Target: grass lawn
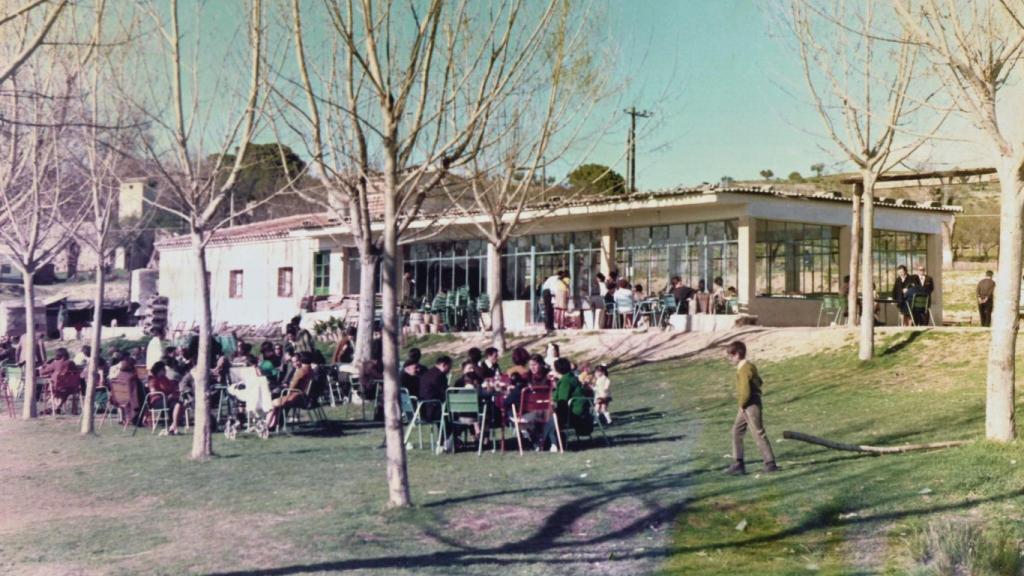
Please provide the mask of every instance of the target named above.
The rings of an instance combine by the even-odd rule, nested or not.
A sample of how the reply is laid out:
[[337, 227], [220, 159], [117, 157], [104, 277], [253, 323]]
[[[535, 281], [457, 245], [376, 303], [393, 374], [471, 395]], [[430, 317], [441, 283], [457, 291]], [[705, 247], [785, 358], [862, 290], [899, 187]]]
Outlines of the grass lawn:
[[[963, 557], [975, 573], [1006, 574], [1018, 560], [1024, 485], [1024, 447], [981, 444], [935, 452], [869, 458], [778, 439], [785, 428], [845, 441], [882, 444], [981, 437], [983, 430], [983, 332], [898, 332], [878, 344], [883, 354], [867, 367], [858, 366], [853, 348], [759, 364], [767, 389], [765, 419], [784, 471], [770, 476], [726, 477], [728, 430], [735, 412], [732, 369], [716, 357], [698, 356], [613, 371], [615, 424], [609, 429], [613, 447], [598, 445], [560, 456], [546, 453], [437, 456], [413, 449], [409, 464], [415, 508], [403, 511], [384, 511], [384, 459], [379, 426], [355, 420], [341, 423], [345, 411], [334, 409], [332, 430], [259, 439], [215, 440], [216, 460], [198, 465], [185, 459], [189, 437], [130, 436], [105, 426], [98, 438], [78, 439], [73, 420], [0, 421], [0, 574], [186, 573], [227, 574], [780, 574], [969, 573], [940, 570]], [[759, 465], [752, 441], [747, 444], [752, 473]]]

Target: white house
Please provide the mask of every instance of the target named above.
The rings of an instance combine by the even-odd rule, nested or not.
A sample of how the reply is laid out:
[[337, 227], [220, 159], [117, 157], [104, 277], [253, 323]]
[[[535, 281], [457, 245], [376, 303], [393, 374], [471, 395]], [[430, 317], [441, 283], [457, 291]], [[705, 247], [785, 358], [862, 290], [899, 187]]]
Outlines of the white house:
[[[834, 192], [804, 195], [768, 187], [725, 188], [706, 186], [624, 196], [603, 197], [530, 207], [518, 235], [507, 248], [502, 286], [511, 327], [533, 320], [540, 282], [555, 270], [568, 270], [576, 296], [596, 292], [595, 273], [614, 270], [651, 292], [660, 292], [676, 274], [693, 287], [721, 278], [725, 287], [735, 287], [740, 303], [765, 326], [815, 325], [823, 295], [837, 293], [849, 266], [851, 199]], [[298, 313], [303, 297], [338, 300], [358, 292], [358, 261], [347, 226], [320, 214], [290, 217], [222, 230], [208, 246], [214, 323], [259, 324], [284, 320]], [[880, 198], [876, 200], [875, 281], [880, 298], [889, 294], [897, 265], [925, 266], [937, 285], [931, 305], [936, 322], [942, 322], [942, 255], [948, 224], [961, 208], [934, 203]], [[426, 242], [403, 246], [403, 266], [415, 279], [414, 296], [421, 298], [466, 285], [473, 296], [486, 291], [487, 247], [476, 235], [470, 217], [440, 217], [445, 231]], [[160, 293], [170, 298], [170, 322], [190, 324], [198, 319], [195, 274], [186, 237], [176, 237], [157, 243], [160, 254]], [[895, 310], [885, 310], [890, 323], [895, 322]], [[437, 216], [421, 226], [438, 226]]]

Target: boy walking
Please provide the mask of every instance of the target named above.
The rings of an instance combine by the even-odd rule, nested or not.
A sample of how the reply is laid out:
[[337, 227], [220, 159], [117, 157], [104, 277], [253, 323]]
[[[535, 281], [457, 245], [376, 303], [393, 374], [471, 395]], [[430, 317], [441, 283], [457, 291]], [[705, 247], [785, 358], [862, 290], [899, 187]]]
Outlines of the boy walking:
[[725, 472], [731, 475], [746, 475], [744, 460], [744, 437], [749, 427], [762, 455], [764, 472], [769, 473], [779, 471], [773, 452], [762, 422], [761, 380], [754, 365], [746, 360], [746, 345], [740, 341], [733, 341], [726, 348], [727, 359], [737, 367], [737, 380], [736, 384], [738, 411], [732, 430], [733, 454], [734, 462]]

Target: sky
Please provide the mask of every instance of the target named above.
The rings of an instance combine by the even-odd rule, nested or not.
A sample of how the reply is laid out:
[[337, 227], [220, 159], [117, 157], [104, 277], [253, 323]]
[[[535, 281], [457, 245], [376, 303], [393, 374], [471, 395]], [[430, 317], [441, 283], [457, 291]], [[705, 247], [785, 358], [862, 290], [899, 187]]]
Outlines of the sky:
[[[759, 179], [759, 171], [769, 169], [782, 179], [794, 170], [810, 176], [812, 164], [825, 163], [830, 173], [850, 170], [826, 137], [819, 117], [810, 104], [800, 71], [800, 61], [786, 32], [773, 22], [774, 0], [592, 0], [592, 9], [603, 11], [617, 60], [616, 81], [622, 80], [623, 90], [604, 114], [615, 121], [593, 146], [588, 144], [588, 161], [609, 165], [624, 175], [627, 126], [626, 106], [654, 112], [652, 117], [638, 121], [637, 184], [642, 191], [715, 182], [727, 176], [736, 180]], [[239, 3], [219, 0], [205, 6], [203, 38], [212, 33], [214, 43], [245, 47], [238, 35]], [[932, 167], [968, 166], [978, 163], [958, 151], [952, 155], [936, 155]], [[573, 166], [555, 165], [548, 172], [562, 178]], [[222, 64], [204, 67], [204, 73], [217, 77]]]

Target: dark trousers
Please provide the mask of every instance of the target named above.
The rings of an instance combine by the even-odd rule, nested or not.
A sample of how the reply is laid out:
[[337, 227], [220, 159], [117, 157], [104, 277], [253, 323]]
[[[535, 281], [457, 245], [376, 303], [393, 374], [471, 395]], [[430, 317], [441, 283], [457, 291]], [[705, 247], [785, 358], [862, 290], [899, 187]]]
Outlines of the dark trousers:
[[544, 320], [546, 331], [554, 331], [554, 312], [552, 294], [549, 290], [546, 289], [542, 291], [542, 301], [544, 309]]
[[744, 461], [744, 438], [749, 428], [761, 453], [764, 464], [775, 462], [775, 457], [762, 422], [762, 407], [758, 403], [743, 408], [739, 409], [732, 429], [733, 451], [733, 456], [736, 461]]
[[986, 302], [978, 304], [978, 308], [982, 327], [988, 327], [991, 325], [991, 321], [993, 308], [993, 301], [990, 297]]

